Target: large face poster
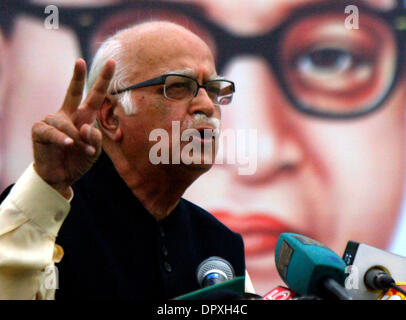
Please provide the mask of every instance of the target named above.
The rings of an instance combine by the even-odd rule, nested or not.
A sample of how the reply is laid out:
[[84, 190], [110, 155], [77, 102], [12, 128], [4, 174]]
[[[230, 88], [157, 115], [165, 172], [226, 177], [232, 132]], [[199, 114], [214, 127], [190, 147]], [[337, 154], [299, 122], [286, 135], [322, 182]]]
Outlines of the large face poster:
[[88, 63], [103, 39], [118, 30], [140, 22], [156, 19], [170, 20], [190, 28], [207, 42], [215, 55], [218, 73], [235, 82], [236, 92], [230, 105], [222, 107], [222, 133], [216, 163], [188, 189], [184, 197], [208, 210], [231, 229], [241, 234], [244, 238], [247, 268], [257, 292], [263, 294], [282, 282], [276, 271], [273, 250], [281, 232], [297, 232], [318, 240], [341, 256], [348, 240], [361, 242], [406, 256], [403, 209], [405, 170], [405, 129], [406, 75], [405, 71], [406, 14], [402, 1], [367, 0], [363, 1], [263, 0], [130, 1], [62, 1], [45, 1], [1, 1], [0, 64], [0, 188], [4, 188], [17, 179], [32, 160], [32, 150], [30, 136], [32, 124], [60, 107], [77, 57], [84, 57]]

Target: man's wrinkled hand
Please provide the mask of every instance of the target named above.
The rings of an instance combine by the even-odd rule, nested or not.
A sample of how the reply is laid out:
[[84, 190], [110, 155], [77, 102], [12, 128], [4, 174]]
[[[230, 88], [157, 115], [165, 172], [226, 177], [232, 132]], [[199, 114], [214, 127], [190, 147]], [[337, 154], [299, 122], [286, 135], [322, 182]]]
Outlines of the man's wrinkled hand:
[[110, 82], [113, 76], [115, 65], [114, 60], [108, 60], [97, 80], [83, 101], [82, 100], [86, 74], [86, 62], [82, 59], [78, 59], [75, 64], [73, 75], [62, 106], [56, 113], [47, 115], [44, 120], [35, 123], [32, 128], [32, 137], [34, 153], [34, 167], [39, 176], [64, 196], [69, 197], [71, 184], [87, 172], [97, 159], [101, 152], [102, 146], [102, 136], [100, 131], [93, 126], [98, 111], [105, 100]]

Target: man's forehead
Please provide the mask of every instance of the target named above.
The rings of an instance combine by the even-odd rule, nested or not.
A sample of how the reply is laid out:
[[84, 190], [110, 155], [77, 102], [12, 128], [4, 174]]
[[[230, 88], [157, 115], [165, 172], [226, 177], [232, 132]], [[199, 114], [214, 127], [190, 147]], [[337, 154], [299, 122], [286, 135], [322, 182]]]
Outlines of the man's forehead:
[[164, 74], [169, 70], [180, 70], [184, 73], [191, 76], [196, 77], [203, 75], [204, 78], [211, 77], [215, 72], [215, 65], [212, 53], [204, 41], [194, 34], [180, 26], [164, 22], [155, 22], [150, 29], [150, 23], [141, 26], [137, 26], [120, 34], [121, 41], [123, 45], [124, 58], [127, 63], [132, 65], [141, 73], [152, 75]]
[[[199, 73], [198, 71], [191, 68], [183, 68], [181, 69], [168, 69], [163, 73], [168, 74], [181, 74], [192, 78], [195, 79], [199, 78]], [[223, 77], [220, 76], [214, 71], [211, 72], [206, 74], [203, 74], [203, 78], [210, 80], [222, 79]]]
[[136, 48], [140, 55], [158, 54], [163, 57], [170, 55], [181, 56], [183, 51], [186, 56], [192, 52], [196, 54], [204, 54], [211, 53], [207, 44], [198, 36], [183, 26], [167, 21], [154, 21], [138, 24], [124, 31], [119, 35], [126, 49]]

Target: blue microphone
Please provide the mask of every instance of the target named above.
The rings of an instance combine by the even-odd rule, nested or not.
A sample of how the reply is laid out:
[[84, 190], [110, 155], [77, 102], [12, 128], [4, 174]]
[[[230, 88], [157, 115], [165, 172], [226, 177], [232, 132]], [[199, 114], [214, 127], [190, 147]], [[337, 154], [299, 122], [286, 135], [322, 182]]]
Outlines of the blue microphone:
[[353, 300], [343, 286], [346, 276], [345, 272], [346, 264], [337, 254], [317, 241], [302, 235], [293, 233], [282, 233], [277, 243], [275, 254], [275, 261], [277, 269], [281, 277], [286, 284], [299, 295], [315, 295], [327, 299]]

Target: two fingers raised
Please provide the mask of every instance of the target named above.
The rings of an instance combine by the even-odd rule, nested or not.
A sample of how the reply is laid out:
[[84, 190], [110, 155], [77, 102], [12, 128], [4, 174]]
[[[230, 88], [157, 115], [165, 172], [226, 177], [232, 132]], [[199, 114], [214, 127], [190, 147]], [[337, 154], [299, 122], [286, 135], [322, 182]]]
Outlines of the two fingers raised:
[[85, 84], [86, 72], [86, 62], [82, 59], [78, 59], [75, 64], [73, 75], [62, 106], [61, 111], [62, 111], [71, 117], [78, 129], [84, 123], [92, 124], [96, 117], [96, 113], [103, 103], [105, 99], [110, 82], [114, 74], [115, 64], [114, 60], [111, 59], [107, 61], [95, 82], [82, 103], [83, 92]]
[[93, 123], [96, 117], [96, 113], [103, 103], [105, 99], [110, 82], [114, 74], [115, 62], [111, 59], [105, 64], [95, 83], [82, 103], [82, 99], [86, 76], [86, 62], [82, 59], [78, 59], [75, 64], [73, 75], [71, 80], [61, 108], [57, 113], [48, 115], [44, 120], [36, 123], [32, 128], [34, 142], [45, 144], [54, 144], [63, 147], [75, 144], [82, 148], [90, 155], [94, 155], [101, 147], [101, 134], [99, 130], [93, 127]]

